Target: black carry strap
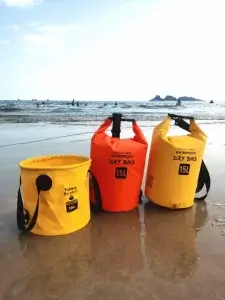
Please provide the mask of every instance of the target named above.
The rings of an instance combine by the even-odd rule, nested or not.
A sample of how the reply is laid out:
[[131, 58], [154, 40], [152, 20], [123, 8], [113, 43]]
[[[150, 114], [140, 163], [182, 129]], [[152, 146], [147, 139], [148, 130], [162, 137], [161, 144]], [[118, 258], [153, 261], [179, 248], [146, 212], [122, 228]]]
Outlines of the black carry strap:
[[90, 207], [94, 212], [98, 212], [102, 210], [102, 200], [100, 188], [96, 178], [90, 170], [87, 172], [89, 172], [91, 176], [90, 183], [91, 188], [93, 188], [95, 200], [95, 204], [90, 200]]
[[24, 232], [29, 232], [33, 229], [36, 224], [38, 216], [39, 208], [40, 192], [43, 191], [48, 191], [52, 186], [52, 181], [50, 177], [46, 175], [41, 175], [37, 177], [36, 181], [37, 193], [38, 193], [36, 207], [32, 218], [30, 221], [30, 216], [28, 210], [24, 209], [24, 206], [21, 194], [21, 189], [20, 191], [21, 185], [21, 178], [20, 176], [20, 181], [17, 198], [17, 224], [18, 228]]
[[139, 197], [138, 204], [142, 204], [142, 199], [143, 193], [141, 189], [140, 190]]
[[[204, 186], [205, 184], [206, 189], [206, 193], [204, 196], [200, 197], [195, 197], [195, 201], [201, 201], [205, 200], [207, 196], [210, 189], [211, 183], [210, 175], [208, 170], [203, 160], [202, 161], [201, 166], [199, 174], [198, 183], [196, 190], [196, 193], [200, 192]], [[194, 120], [194, 117], [188, 116], [183, 116], [172, 114], [168, 114], [169, 117], [175, 121], [175, 125], [180, 127], [180, 128], [190, 132], [190, 124], [183, 120], [185, 119]]]
[[[118, 113], [113, 113], [112, 116], [107, 118], [113, 121], [112, 128], [111, 133], [112, 131], [112, 137], [115, 137], [120, 138], [121, 126], [121, 121], [136, 123], [135, 119], [123, 118], [122, 119], [122, 114]], [[141, 189], [140, 192], [138, 202], [140, 205], [142, 202], [142, 197], [143, 193]]]
[[120, 138], [121, 126], [121, 121], [131, 122], [133, 123], [136, 121], [133, 119], [122, 118], [122, 114], [118, 113], [114, 113], [113, 112], [112, 117], [108, 117], [109, 120], [113, 121], [111, 133], [112, 133], [112, 137]]

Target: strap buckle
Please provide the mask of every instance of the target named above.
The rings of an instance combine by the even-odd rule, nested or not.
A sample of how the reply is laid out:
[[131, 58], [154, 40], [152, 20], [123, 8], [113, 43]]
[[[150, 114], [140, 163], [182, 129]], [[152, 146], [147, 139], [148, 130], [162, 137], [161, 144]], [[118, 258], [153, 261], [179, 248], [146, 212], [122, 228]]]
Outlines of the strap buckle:
[[175, 121], [175, 125], [178, 125], [180, 121], [184, 120], [182, 119], [194, 120], [194, 117], [192, 116], [185, 116], [179, 115], [168, 113], [168, 116]]

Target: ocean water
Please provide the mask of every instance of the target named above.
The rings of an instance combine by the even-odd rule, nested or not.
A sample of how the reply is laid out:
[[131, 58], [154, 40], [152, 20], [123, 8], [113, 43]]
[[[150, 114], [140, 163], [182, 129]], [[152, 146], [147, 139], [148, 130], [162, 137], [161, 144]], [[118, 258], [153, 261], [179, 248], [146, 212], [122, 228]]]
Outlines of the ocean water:
[[122, 113], [124, 117], [136, 119], [138, 121], [156, 121], [161, 120], [169, 113], [179, 114], [189, 116], [193, 116], [197, 120], [204, 121], [207, 123], [225, 123], [225, 103], [220, 103], [212, 104], [203, 101], [201, 102], [183, 102], [181, 106], [176, 106], [176, 102], [168, 102], [156, 101], [152, 102], [146, 101], [118, 101], [116, 106], [115, 102], [99, 101], [78, 101], [79, 105], [72, 106], [70, 101], [45, 101], [45, 107], [41, 106], [37, 107], [37, 101], [27, 101], [17, 100], [15, 101], [0, 101], [0, 123], [57, 123], [61, 124], [64, 123], [68, 124], [76, 122], [84, 124], [89, 124], [95, 121], [101, 121], [112, 114], [114, 112]]

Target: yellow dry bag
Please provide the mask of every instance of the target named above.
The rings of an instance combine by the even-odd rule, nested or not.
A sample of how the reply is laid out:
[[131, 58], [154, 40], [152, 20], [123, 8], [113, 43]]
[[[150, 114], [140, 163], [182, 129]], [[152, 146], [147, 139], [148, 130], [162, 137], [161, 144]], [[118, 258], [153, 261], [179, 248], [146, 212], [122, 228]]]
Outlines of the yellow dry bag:
[[35, 234], [44, 235], [61, 235], [70, 233], [80, 229], [88, 223], [90, 219], [90, 211], [89, 192], [88, 175], [91, 159], [85, 157], [70, 155], [54, 155], [52, 156], [46, 156], [28, 159], [20, 162], [21, 175], [17, 201], [17, 222], [19, 229], [28, 232], [30, 231]]
[[[150, 201], [162, 206], [172, 208], [183, 208], [192, 207], [194, 200], [204, 200], [207, 196], [210, 186], [210, 178], [209, 173], [202, 159], [207, 139], [205, 134], [196, 123], [193, 117], [186, 117], [169, 114], [166, 119], [154, 128], [151, 145], [147, 172], [145, 190], [145, 194]], [[167, 136], [170, 126], [171, 118], [175, 120], [175, 125], [190, 132], [190, 134], [179, 136]], [[206, 190], [206, 195], [195, 199], [195, 192], [199, 192], [205, 184]], [[190, 119], [190, 124], [184, 121], [184, 118]]]

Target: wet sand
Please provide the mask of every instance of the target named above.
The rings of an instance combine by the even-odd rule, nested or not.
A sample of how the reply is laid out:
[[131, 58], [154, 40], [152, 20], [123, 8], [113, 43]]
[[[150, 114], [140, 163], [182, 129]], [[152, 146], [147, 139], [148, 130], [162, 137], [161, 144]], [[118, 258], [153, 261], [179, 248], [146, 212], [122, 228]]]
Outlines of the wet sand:
[[[148, 203], [140, 205], [138, 209], [127, 213], [112, 214], [104, 212], [93, 214], [91, 220], [87, 226], [79, 231], [68, 235], [56, 237], [44, 237], [32, 235], [25, 236], [20, 233], [16, 224], [16, 195], [18, 187], [19, 175], [18, 163], [22, 159], [38, 155], [62, 153], [71, 153], [88, 155], [90, 142], [86, 140], [77, 142], [74, 140], [89, 139], [90, 134], [31, 144], [0, 148], [0, 160], [2, 172], [0, 185], [0, 300], [7, 300], [21, 299], [26, 300], [43, 300], [51, 299], [70, 300], [74, 299], [81, 300], [141, 299], [164, 299], [169, 300], [196, 299], [212, 300], [225, 299], [225, 200], [224, 196], [225, 160], [225, 137], [222, 133], [225, 125], [203, 125], [202, 128], [208, 133], [209, 137], [207, 148], [205, 152], [205, 161], [211, 174], [212, 186], [206, 202], [195, 204], [193, 208], [180, 211], [172, 211], [154, 206]], [[36, 125], [9, 127], [7, 133], [4, 126], [0, 125], [0, 145], [21, 141], [34, 140], [49, 136], [66, 135], [75, 132], [93, 132], [93, 127], [59, 126]], [[152, 130], [143, 128], [145, 135], [150, 140]], [[175, 127], [174, 131], [180, 132]]]

